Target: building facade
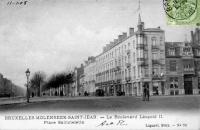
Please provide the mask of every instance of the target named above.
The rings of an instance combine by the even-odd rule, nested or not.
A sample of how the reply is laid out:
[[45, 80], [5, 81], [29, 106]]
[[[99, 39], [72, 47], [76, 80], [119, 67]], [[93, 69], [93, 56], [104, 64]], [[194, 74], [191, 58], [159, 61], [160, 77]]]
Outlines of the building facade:
[[96, 91], [95, 87], [96, 73], [95, 74], [96, 68], [96, 66], [95, 57], [88, 57], [88, 59], [89, 60], [85, 61], [84, 72], [84, 76], [85, 76], [84, 80], [85, 82], [84, 87], [84, 91], [86, 91], [90, 95], [94, 96], [95, 94], [95, 89]]
[[166, 94], [169, 95], [176, 95], [183, 94], [187, 95], [194, 94], [200, 94], [200, 46], [198, 36], [200, 36], [199, 29], [195, 29], [195, 33], [191, 32], [192, 39], [191, 42], [186, 41], [184, 42], [166, 42], [165, 46], [166, 50], [166, 86], [167, 90]]
[[105, 95], [118, 95], [122, 94], [127, 95], [141, 95], [143, 91], [143, 86], [146, 85], [149, 87], [151, 95], [157, 95], [164, 94], [165, 90], [164, 84], [165, 80], [164, 76], [165, 74], [165, 47], [164, 43], [165, 39], [165, 33], [160, 27], [156, 28], [145, 28], [140, 16], [139, 14], [137, 29], [135, 32], [134, 28], [129, 28], [129, 36], [126, 32], [118, 36], [118, 39], [116, 39], [112, 42], [104, 47], [103, 51], [100, 55], [96, 56], [96, 82], [95, 87], [105, 90]]
[[81, 77], [84, 73], [84, 66], [82, 63], [80, 67], [75, 67], [74, 72], [74, 89], [73, 87], [74, 90], [73, 91], [75, 96], [80, 95], [81, 91], [81, 85], [80, 81]]

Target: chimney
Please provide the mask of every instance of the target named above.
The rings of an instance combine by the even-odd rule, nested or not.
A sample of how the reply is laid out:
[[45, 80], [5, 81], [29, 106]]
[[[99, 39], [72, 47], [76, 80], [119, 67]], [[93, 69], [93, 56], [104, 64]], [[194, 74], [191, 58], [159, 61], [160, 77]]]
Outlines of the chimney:
[[133, 36], [134, 34], [134, 28], [129, 28], [129, 36]]
[[123, 35], [118, 35], [118, 41], [121, 42], [122, 42], [123, 38]]
[[106, 51], [106, 47], [104, 45], [103, 50], [104, 53]]
[[110, 42], [110, 47], [113, 47], [114, 46], [114, 42]]
[[118, 43], [118, 39], [114, 39], [114, 44], [117, 44]]
[[123, 40], [127, 38], [127, 33], [123, 32]]

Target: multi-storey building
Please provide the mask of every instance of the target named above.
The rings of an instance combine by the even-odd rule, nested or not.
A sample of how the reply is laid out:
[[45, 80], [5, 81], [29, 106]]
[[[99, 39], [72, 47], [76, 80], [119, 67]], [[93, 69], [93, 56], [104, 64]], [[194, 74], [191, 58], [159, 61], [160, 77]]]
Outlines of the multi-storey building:
[[189, 94], [199, 94], [200, 92], [200, 46], [198, 36], [200, 36], [199, 34], [200, 34], [198, 29], [196, 29], [195, 33], [191, 32], [192, 40], [192, 42], [186, 42], [188, 41], [182, 42], [166, 42], [165, 47], [166, 45], [166, 87], [167, 91], [166, 94], [168, 95]]
[[84, 77], [85, 75], [84, 82], [85, 82], [84, 87], [84, 92], [85, 90], [88, 94], [89, 92], [89, 95], [95, 95], [95, 89], [96, 91], [95, 87], [95, 83], [96, 75], [95, 70], [96, 72], [95, 68], [96, 70], [95, 66], [96, 67], [95, 57], [88, 57], [88, 59], [89, 60], [85, 61], [84, 72]]
[[104, 47], [103, 51], [100, 55], [96, 56], [96, 87], [104, 90], [107, 95], [116, 95], [123, 92], [127, 95], [142, 95], [143, 86], [146, 85], [150, 88], [150, 93], [155, 95], [158, 94], [164, 94], [164, 89], [165, 89], [164, 85], [165, 77], [164, 79], [165, 71], [165, 47], [164, 43], [165, 39], [165, 33], [160, 27], [156, 28], [144, 28], [144, 22], [141, 21], [141, 18], [139, 14], [137, 29], [135, 32], [133, 27], [129, 29], [129, 36], [126, 32], [118, 36], [118, 39], [116, 39], [112, 42]]
[[80, 94], [82, 90], [81, 89], [82, 85], [80, 83], [81, 76], [83, 76], [84, 72], [84, 66], [82, 63], [80, 67], [76, 67], [74, 70], [74, 78], [75, 84], [74, 82], [75, 86], [74, 84], [75, 87], [73, 91], [75, 96], [80, 95]]

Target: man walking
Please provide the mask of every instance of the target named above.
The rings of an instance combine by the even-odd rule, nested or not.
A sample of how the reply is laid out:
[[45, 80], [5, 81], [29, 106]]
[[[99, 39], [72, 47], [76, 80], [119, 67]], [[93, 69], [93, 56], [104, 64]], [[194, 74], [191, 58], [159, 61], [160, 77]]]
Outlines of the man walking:
[[143, 89], [143, 101], [147, 100], [146, 99], [146, 86], [144, 84]]
[[149, 86], [146, 86], [146, 93], [145, 97], [148, 102], [149, 100], [150, 95], [149, 92]]

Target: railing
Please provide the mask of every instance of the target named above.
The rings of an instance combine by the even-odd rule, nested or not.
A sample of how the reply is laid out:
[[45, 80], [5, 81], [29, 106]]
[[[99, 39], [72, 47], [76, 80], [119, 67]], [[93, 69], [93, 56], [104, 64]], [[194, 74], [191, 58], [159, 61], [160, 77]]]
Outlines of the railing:
[[128, 69], [131, 65], [132, 64], [128, 62], [127, 64], [126, 62], [126, 66]]
[[152, 50], [156, 50], [160, 48], [159, 47], [158, 45], [152, 45]]
[[145, 49], [145, 45], [143, 44], [136, 44], [136, 49]]
[[159, 74], [153, 74], [152, 77], [153, 80], [160, 80], [164, 78], [164, 76], [162, 76]]
[[130, 77], [125, 77], [126, 82], [130, 82], [131, 81], [131, 77], [129, 76]]
[[130, 49], [126, 50], [127, 55], [131, 54], [130, 53]]
[[115, 71], [117, 71], [121, 70], [121, 65], [120, 67], [119, 65], [115, 67]]
[[154, 60], [156, 59], [152, 60], [152, 64], [154, 64], [161, 65], [161, 63], [158, 59]]

